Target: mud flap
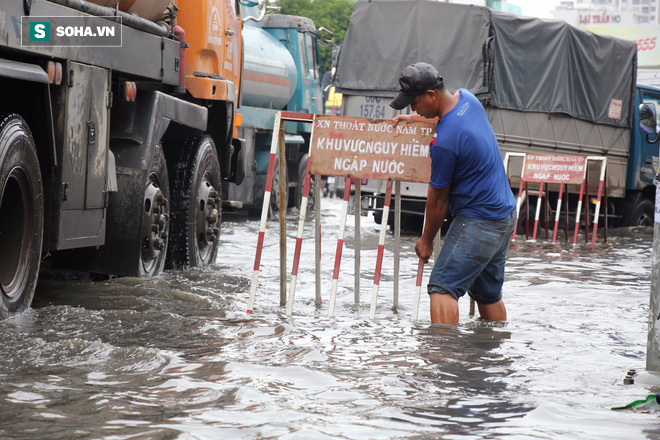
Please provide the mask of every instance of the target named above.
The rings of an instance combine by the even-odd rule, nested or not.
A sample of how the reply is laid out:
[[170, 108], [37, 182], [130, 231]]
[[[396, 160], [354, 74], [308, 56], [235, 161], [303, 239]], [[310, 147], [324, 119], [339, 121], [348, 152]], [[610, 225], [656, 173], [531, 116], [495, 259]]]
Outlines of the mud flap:
[[233, 139], [232, 142], [230, 157], [230, 167], [229, 174], [226, 181], [240, 185], [243, 181], [245, 177], [245, 165], [244, 155], [245, 147], [244, 149], [245, 139]]

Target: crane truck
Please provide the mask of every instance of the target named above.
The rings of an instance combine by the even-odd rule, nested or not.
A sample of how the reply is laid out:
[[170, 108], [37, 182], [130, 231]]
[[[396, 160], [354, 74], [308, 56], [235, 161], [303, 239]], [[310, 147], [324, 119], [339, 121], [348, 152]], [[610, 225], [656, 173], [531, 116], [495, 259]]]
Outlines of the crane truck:
[[[135, 1], [83, 0], [0, 1], [0, 126], [0, 319], [30, 307], [43, 260], [52, 267], [123, 276], [155, 277], [164, 267], [206, 266], [216, 261], [223, 206], [233, 202], [221, 199], [224, 186], [242, 181], [242, 140], [236, 136], [235, 111], [238, 101], [242, 71], [242, 22], [264, 17], [241, 17], [240, 0], [141, 0]], [[93, 30], [108, 28], [116, 40], [102, 42], [74, 37], [95, 37]]]

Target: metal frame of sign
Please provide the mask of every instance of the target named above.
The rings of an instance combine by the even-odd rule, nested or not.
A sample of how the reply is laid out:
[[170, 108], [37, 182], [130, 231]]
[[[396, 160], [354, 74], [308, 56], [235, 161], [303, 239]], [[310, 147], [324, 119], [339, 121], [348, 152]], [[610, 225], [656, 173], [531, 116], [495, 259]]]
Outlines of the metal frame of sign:
[[[260, 265], [271, 193], [275, 162], [278, 160], [280, 177], [286, 172], [286, 157], [284, 137], [284, 121], [314, 123], [316, 115], [303, 113], [285, 112], [276, 112], [261, 219], [247, 311], [253, 313], [260, 269]], [[292, 314], [302, 242], [302, 233], [307, 211], [310, 176], [311, 148], [310, 147], [310, 159], [308, 159], [299, 221], [289, 295], [286, 291], [286, 208], [280, 206], [279, 213], [280, 235], [280, 306], [286, 306], [287, 316]], [[377, 260], [371, 299], [370, 318], [375, 319], [376, 307], [384, 249], [384, 243], [389, 214], [390, 203], [393, 183], [395, 188], [394, 288], [393, 296], [394, 308], [398, 307], [400, 252], [401, 182], [389, 180], [387, 184], [387, 190], [379, 240]], [[340, 266], [352, 179], [346, 176], [345, 190], [333, 274], [332, 286], [329, 304], [329, 315], [334, 316], [339, 270]], [[315, 211], [315, 273], [316, 295], [315, 302], [318, 307], [321, 303], [320, 261], [321, 255], [321, 220], [320, 216], [321, 200], [320, 175], [314, 175], [316, 204]], [[359, 303], [360, 254], [361, 248], [359, 237], [360, 225], [361, 195], [360, 180], [356, 178], [355, 187], [356, 238], [355, 289], [355, 304]], [[286, 179], [279, 179], [279, 202], [286, 200]], [[419, 264], [417, 280], [418, 290], [421, 283], [423, 264]], [[418, 297], [415, 306], [414, 319], [417, 319]], [[314, 125], [311, 132], [314, 138]]]
[[[313, 123], [314, 115], [305, 113], [283, 112], [277, 111], [275, 118], [266, 183], [261, 219], [247, 311], [249, 315], [253, 313], [260, 269], [260, 265], [272, 187], [272, 180], [276, 158], [278, 158], [279, 176], [286, 176], [286, 159], [284, 121], [303, 122]], [[286, 288], [286, 207], [279, 206], [280, 244], [280, 305], [285, 306], [287, 301]], [[316, 303], [320, 305], [320, 176], [315, 176], [316, 218]], [[299, 225], [292, 277], [292, 291], [291, 304], [295, 290], [295, 283], [297, 276], [297, 266], [301, 249], [302, 229]], [[286, 179], [279, 178], [279, 202], [286, 201]], [[307, 197], [304, 198], [301, 208], [300, 224], [304, 224], [307, 202]], [[309, 178], [305, 178], [305, 185], [309, 191]]]
[[[597, 234], [597, 228], [599, 221], [601, 201], [604, 197], [604, 214], [605, 219], [604, 230], [604, 242], [607, 242], [608, 223], [607, 176], [607, 158], [599, 156], [576, 156], [584, 159], [584, 171], [580, 185], [578, 205], [576, 211], [573, 245], [577, 245], [577, 240], [582, 210], [583, 198], [587, 203], [584, 211], [585, 243], [590, 241], [590, 228], [588, 170], [590, 163], [601, 162], [599, 177], [599, 183], [595, 211], [593, 215], [593, 231], [591, 235], [591, 243], [595, 245]], [[549, 185], [559, 183], [559, 192], [555, 216], [552, 243], [556, 242], [562, 204], [564, 205], [565, 215], [564, 229], [566, 242], [569, 238], [568, 227], [568, 212], [569, 184], [578, 184], [572, 183], [555, 182], [542, 179], [532, 180], [539, 184], [538, 196], [534, 221], [532, 240], [536, 240], [540, 217], [541, 203], [546, 203], [545, 216], [546, 239], [548, 239], [549, 227]], [[527, 162], [528, 153], [515, 153], [507, 152], [504, 161], [505, 172], [509, 177], [509, 162], [512, 157], [522, 157], [523, 161], [516, 207], [517, 216], [519, 214], [524, 200], [526, 208], [525, 230], [526, 239], [529, 239], [529, 200], [530, 194], [528, 185], [529, 181], [524, 178]], [[518, 223], [516, 223], [512, 239], [513, 243], [516, 239]], [[523, 189], [525, 193], [523, 201]], [[564, 195], [564, 185], [566, 189]]]

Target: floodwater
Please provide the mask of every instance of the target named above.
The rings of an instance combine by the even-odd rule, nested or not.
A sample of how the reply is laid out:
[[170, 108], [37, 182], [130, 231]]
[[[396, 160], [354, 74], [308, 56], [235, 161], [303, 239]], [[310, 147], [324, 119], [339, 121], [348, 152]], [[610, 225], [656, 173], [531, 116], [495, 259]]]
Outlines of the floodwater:
[[[460, 327], [432, 326], [428, 318], [428, 297], [423, 293], [418, 322], [411, 321], [416, 265], [413, 248], [416, 237], [402, 238], [401, 290], [399, 307], [393, 310], [392, 236], [388, 234], [376, 321], [369, 320], [369, 301], [375, 264], [378, 227], [370, 217], [362, 219], [361, 305], [353, 304], [353, 217], [349, 217], [335, 316], [326, 316], [340, 211], [340, 201], [323, 199], [323, 305], [314, 305], [313, 222], [307, 223], [293, 317], [288, 318], [279, 303], [278, 224], [269, 222], [254, 315], [246, 314], [258, 227], [258, 220], [225, 222], [218, 262], [209, 270], [168, 272], [153, 280], [126, 278], [99, 282], [57, 279], [41, 280], [32, 310], [0, 323], [0, 438], [7, 439], [630, 439], [659, 439], [660, 421], [657, 414], [620, 413], [609, 409], [645, 397], [652, 389], [621, 383], [628, 369], [644, 370], [650, 278], [652, 228], [612, 230], [607, 244], [571, 246], [519, 241], [511, 250], [504, 292], [510, 322], [493, 324], [469, 316], [467, 299], [461, 301]], [[297, 221], [289, 220], [289, 256], [293, 250]]]

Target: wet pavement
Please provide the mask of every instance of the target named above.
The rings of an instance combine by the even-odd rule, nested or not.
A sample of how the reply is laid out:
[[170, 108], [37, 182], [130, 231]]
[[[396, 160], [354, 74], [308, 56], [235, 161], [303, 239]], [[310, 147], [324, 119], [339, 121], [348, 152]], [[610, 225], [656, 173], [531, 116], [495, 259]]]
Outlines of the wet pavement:
[[[125, 278], [99, 282], [55, 279], [40, 280], [32, 310], [0, 323], [0, 438], [7, 439], [393, 439], [660, 439], [658, 415], [614, 412], [609, 409], [645, 397], [652, 389], [621, 383], [628, 369], [643, 370], [645, 364], [652, 239], [652, 228], [618, 229], [610, 233], [608, 243], [591, 246], [518, 241], [510, 250], [504, 294], [510, 322], [493, 324], [468, 316], [468, 300], [461, 300], [459, 328], [430, 325], [427, 296], [423, 295], [418, 322], [411, 321], [416, 265], [413, 236], [403, 236], [399, 308], [392, 301], [393, 264], [392, 235], [388, 234], [376, 321], [368, 318], [379, 228], [370, 217], [362, 219], [361, 304], [353, 304], [353, 219], [349, 217], [335, 316], [326, 316], [340, 211], [340, 201], [323, 199], [323, 305], [314, 305], [313, 222], [307, 222], [293, 317], [288, 318], [279, 303], [279, 243], [277, 222], [269, 222], [254, 315], [246, 313], [259, 220], [224, 221], [218, 262], [208, 270], [173, 271], [151, 280]], [[297, 222], [292, 218], [288, 224], [289, 256], [293, 251]]]

